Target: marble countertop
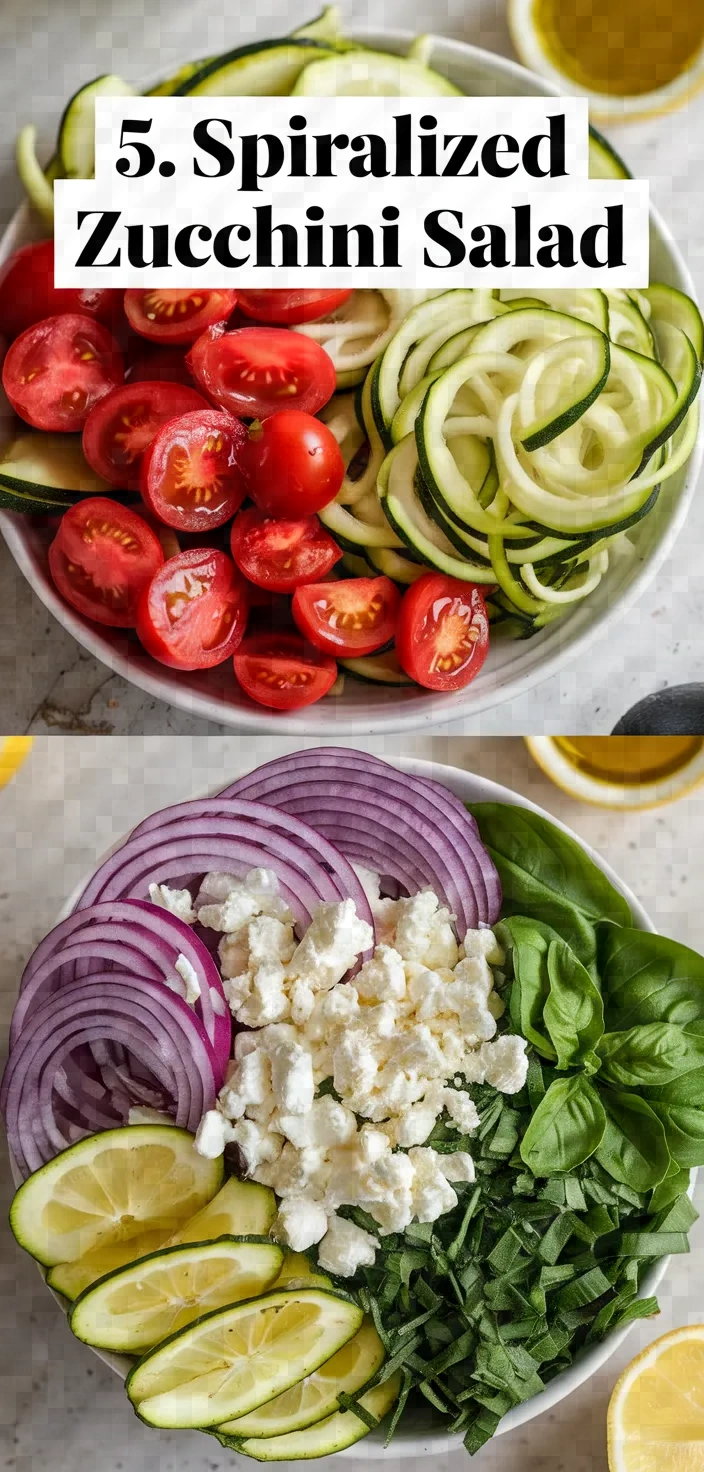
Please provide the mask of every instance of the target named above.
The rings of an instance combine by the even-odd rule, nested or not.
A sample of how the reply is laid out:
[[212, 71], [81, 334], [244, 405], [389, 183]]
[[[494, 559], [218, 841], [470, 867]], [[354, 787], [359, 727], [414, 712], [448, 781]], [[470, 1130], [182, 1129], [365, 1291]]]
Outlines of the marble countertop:
[[[47, 0], [5, 0], [0, 10], [0, 83], [3, 101], [0, 141], [0, 226], [7, 222], [20, 197], [12, 157], [16, 129], [31, 118], [48, 146], [67, 95], [100, 70], [122, 73], [135, 80], [172, 67], [188, 56], [213, 54], [236, 42], [285, 31], [309, 18], [316, 0], [267, 0], [260, 17], [256, 5], [237, 16], [219, 0], [153, 0], [145, 8], [129, 0], [96, 0], [88, 7], [71, 0], [47, 6]], [[668, 685], [704, 680], [704, 645], [699, 636], [704, 610], [704, 581], [700, 572], [704, 542], [704, 499], [692, 505], [687, 525], [654, 587], [583, 655], [515, 701], [445, 729], [450, 733], [609, 732], [625, 710], [643, 695]], [[81, 649], [49, 614], [30, 591], [4, 546], [0, 546], [0, 729], [12, 731], [114, 734], [165, 732], [194, 735], [216, 734], [226, 729], [167, 706], [124, 681]], [[704, 94], [682, 112], [647, 123], [613, 130], [613, 138], [637, 176], [650, 179], [652, 197], [680, 244], [701, 296], [704, 292]], [[348, 0], [344, 12], [347, 25], [381, 24], [436, 31], [511, 55], [504, 16], [505, 0], [449, 0], [439, 7], [430, 0], [384, 0], [380, 8], [366, 0]]]
[[[37, 738], [31, 756], [11, 785], [0, 793], [0, 849], [7, 856], [0, 881], [0, 1049], [4, 1043], [20, 971], [32, 948], [51, 925], [64, 897], [110, 844], [151, 810], [211, 787], [297, 743], [215, 737], [199, 740], [164, 738], [54, 738]], [[226, 1472], [234, 1458], [200, 1434], [154, 1432], [133, 1416], [117, 1378], [85, 1347], [72, 1338], [61, 1314], [30, 1260], [19, 1251], [5, 1224], [11, 1189], [5, 1157], [0, 1158], [0, 1295], [3, 1331], [0, 1337], [0, 1467], [9, 1472], [74, 1472], [83, 1465], [95, 1472]], [[522, 742], [513, 740], [427, 738], [394, 746], [434, 760], [465, 767], [511, 786], [555, 813], [604, 854], [645, 905], [658, 928], [704, 951], [704, 918], [698, 878], [704, 870], [704, 790], [668, 809], [617, 818], [575, 802], [556, 790], [533, 764]], [[475, 1459], [480, 1472], [507, 1472], [518, 1464], [524, 1472], [606, 1472], [605, 1421], [607, 1401], [619, 1372], [638, 1350], [671, 1326], [704, 1321], [704, 1223], [693, 1227], [691, 1256], [675, 1258], [660, 1291], [661, 1316], [635, 1325], [624, 1344], [599, 1373], [553, 1410], [488, 1444]], [[436, 1472], [458, 1472], [467, 1465], [464, 1451], [434, 1459]], [[355, 1457], [334, 1465], [360, 1472], [364, 1464]], [[391, 747], [371, 741], [356, 743], [382, 755]], [[383, 1462], [396, 1470], [401, 1464], [391, 1448]], [[408, 1472], [421, 1472], [421, 1460], [410, 1460]]]

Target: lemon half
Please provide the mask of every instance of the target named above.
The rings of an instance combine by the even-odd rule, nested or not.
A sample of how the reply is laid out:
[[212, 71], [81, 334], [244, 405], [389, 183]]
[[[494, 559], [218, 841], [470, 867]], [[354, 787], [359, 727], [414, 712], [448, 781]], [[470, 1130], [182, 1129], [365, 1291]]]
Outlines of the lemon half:
[[691, 1325], [674, 1330], [658, 1339], [632, 1361], [615, 1386], [608, 1409], [608, 1457], [610, 1472], [701, 1472], [704, 1467], [704, 1325]]

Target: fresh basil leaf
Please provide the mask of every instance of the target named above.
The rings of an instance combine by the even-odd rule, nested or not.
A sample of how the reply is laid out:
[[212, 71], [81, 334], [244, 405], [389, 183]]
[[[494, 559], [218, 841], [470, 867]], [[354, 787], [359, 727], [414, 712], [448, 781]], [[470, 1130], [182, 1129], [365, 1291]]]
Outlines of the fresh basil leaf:
[[651, 1103], [674, 1105], [704, 1110], [704, 1067], [698, 1067], [664, 1084], [657, 1086], [644, 1086], [641, 1092]]
[[556, 1079], [551, 1085], [532, 1117], [521, 1143], [520, 1152], [523, 1160], [535, 1176], [546, 1176], [571, 1170], [592, 1155], [598, 1148], [606, 1126], [606, 1117], [597, 1092], [582, 1074], [567, 1079]]
[[672, 1158], [681, 1168], [690, 1168], [704, 1164], [704, 1109], [700, 1109], [676, 1104], [649, 1101], [652, 1109], [663, 1126], [667, 1144]]
[[481, 837], [498, 869], [502, 885], [504, 915], [524, 914], [548, 924], [567, 942], [587, 967], [594, 963], [596, 951], [594, 924], [605, 919], [626, 927], [632, 923], [628, 904], [575, 840], [538, 814], [507, 804], [479, 803], [467, 805], [478, 824]]
[[598, 962], [604, 1000], [607, 1030], [614, 1031], [655, 1022], [666, 1022], [685, 1025], [704, 1018], [704, 959], [691, 949], [665, 937], [638, 930], [605, 925], [598, 927]]
[[520, 1033], [545, 1057], [552, 1061], [556, 1059], [556, 1052], [542, 1024], [544, 1004], [549, 994], [548, 955], [550, 945], [556, 934], [550, 927], [527, 916], [512, 916], [496, 926], [496, 934], [500, 944], [506, 951], [513, 969], [510, 997], [510, 1015], [515, 1030]]
[[547, 961], [549, 992], [543, 1008], [543, 1018], [557, 1055], [557, 1067], [561, 1070], [582, 1065], [590, 1072], [595, 1072], [600, 1064], [593, 1053], [602, 1035], [604, 1023], [602, 999], [598, 989], [585, 968], [565, 941], [556, 938], [549, 946]]
[[704, 1068], [704, 1036], [694, 1034], [675, 1023], [655, 1022], [620, 1031], [606, 1033], [597, 1047], [601, 1061], [601, 1078], [618, 1087], [636, 1088], [667, 1085], [691, 1071]]
[[650, 1191], [664, 1179], [670, 1164], [670, 1154], [664, 1128], [653, 1108], [637, 1094], [603, 1088], [600, 1096], [606, 1115], [606, 1127], [596, 1155], [597, 1161], [613, 1178], [638, 1192]]
[[690, 1175], [689, 1170], [683, 1168], [673, 1159], [666, 1175], [656, 1188], [652, 1192], [648, 1208], [650, 1214], [654, 1215], [661, 1212], [674, 1204], [689, 1189]]

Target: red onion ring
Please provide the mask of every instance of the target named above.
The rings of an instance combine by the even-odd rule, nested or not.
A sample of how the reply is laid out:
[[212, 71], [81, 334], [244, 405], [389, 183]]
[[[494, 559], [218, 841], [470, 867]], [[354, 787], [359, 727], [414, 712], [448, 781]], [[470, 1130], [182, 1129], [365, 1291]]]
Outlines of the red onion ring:
[[[223, 1073], [229, 1059], [231, 1040], [231, 1020], [217, 966], [207, 948], [193, 933], [192, 928], [162, 908], [144, 901], [126, 900], [119, 903], [99, 904], [73, 912], [50, 932], [37, 947], [24, 970], [11, 1026], [11, 1046], [15, 1043], [31, 1009], [68, 982], [90, 973], [98, 959], [103, 963], [100, 969], [124, 975], [126, 987], [134, 976], [164, 983], [179, 978], [174, 965], [180, 954], [194, 967], [201, 991], [195, 1006]], [[121, 1062], [112, 1051], [110, 1062]]]
[[[224, 790], [223, 796], [257, 799], [304, 818], [357, 862], [389, 874], [409, 887], [402, 874], [414, 874], [416, 887], [432, 887], [455, 916], [460, 935], [482, 923], [493, 924], [498, 917], [501, 895], [498, 874], [479, 837], [476, 825], [461, 803], [440, 784], [403, 774], [378, 758], [346, 748], [329, 747], [294, 753], [266, 764]], [[389, 867], [388, 853], [398, 855]], [[374, 849], [384, 847], [374, 862]]]
[[71, 981], [31, 1013], [7, 1064], [0, 1097], [12, 1152], [23, 1175], [29, 1174], [72, 1142], [66, 1134], [66, 1109], [56, 1097], [56, 1076], [60, 1069], [71, 1082], [73, 1098], [69, 1110], [87, 1134], [93, 1132], [102, 1109], [80, 1085], [73, 1068], [85, 1047], [101, 1042], [120, 1043], [146, 1070], [167, 1102], [176, 1123], [194, 1131], [204, 1111], [213, 1105], [221, 1080], [216, 1060], [202, 1024], [187, 1005], [161, 983], [134, 979], [128, 991], [113, 973]]

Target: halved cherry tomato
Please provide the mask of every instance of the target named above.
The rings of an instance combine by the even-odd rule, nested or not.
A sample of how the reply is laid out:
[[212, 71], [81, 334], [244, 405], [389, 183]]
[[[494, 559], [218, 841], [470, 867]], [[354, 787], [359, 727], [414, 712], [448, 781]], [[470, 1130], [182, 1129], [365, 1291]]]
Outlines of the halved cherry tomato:
[[250, 496], [263, 511], [272, 516], [306, 515], [320, 510], [335, 498], [344, 478], [345, 468], [339, 445], [328, 426], [308, 413], [286, 408], [251, 426], [240, 460]]
[[104, 497], [89, 497], [69, 508], [64, 515], [48, 554], [51, 574], [59, 591], [68, 603], [87, 618], [112, 627], [132, 627], [136, 624], [138, 604], [141, 594], [165, 559], [157, 537], [144, 520], [125, 506]]
[[54, 240], [45, 240], [21, 247], [9, 258], [0, 274], [0, 331], [9, 338], [14, 338], [37, 322], [59, 314], [78, 313], [96, 318], [111, 327], [120, 314], [122, 293], [115, 288], [57, 288], [54, 284]]
[[123, 362], [115, 338], [93, 318], [75, 313], [52, 316], [30, 327], [17, 338], [8, 350], [3, 364], [2, 379], [6, 394], [16, 412], [35, 428], [48, 431], [75, 432], [82, 429], [93, 406], [123, 379]]
[[178, 347], [149, 347], [142, 342], [141, 348], [127, 365], [125, 377], [126, 382], [132, 383], [148, 381], [159, 381], [174, 382], [195, 388], [195, 382], [187, 366], [183, 349]]
[[222, 407], [236, 415], [251, 418], [263, 418], [284, 407], [315, 413], [329, 400], [335, 390], [336, 376], [332, 360], [318, 344], [301, 334], [275, 327], [247, 327], [228, 332], [216, 327], [208, 330], [195, 342], [188, 358], [189, 366], [205, 392]]
[[129, 289], [125, 291], [124, 308], [130, 325], [142, 336], [152, 341], [186, 344], [193, 343], [199, 335], [212, 325], [226, 321], [236, 305], [237, 292], [232, 290], [152, 288], [147, 290]]
[[263, 632], [246, 637], [234, 657], [234, 669], [237, 680], [248, 696], [262, 705], [281, 710], [288, 710], [306, 706], [313, 703], [328, 693], [337, 676], [337, 666], [335, 660], [315, 650], [297, 634], [282, 632]]
[[352, 289], [324, 289], [316, 290], [302, 289], [298, 290], [271, 289], [243, 291], [238, 292], [238, 305], [246, 315], [264, 323], [287, 325], [302, 324], [329, 315], [352, 295]]
[[171, 382], [146, 381], [121, 385], [99, 402], [86, 421], [83, 434], [83, 451], [90, 466], [112, 485], [128, 489], [139, 489], [141, 457], [150, 445], [160, 427], [169, 419], [211, 407], [195, 389]]
[[306, 585], [298, 588], [294, 593], [292, 609], [296, 624], [302, 634], [317, 648], [333, 654], [360, 657], [377, 651], [393, 638], [401, 595], [395, 584], [386, 575], [375, 578], [359, 578]]
[[184, 670], [212, 668], [232, 655], [242, 639], [246, 625], [248, 609], [246, 585], [231, 561], [224, 553], [212, 548], [196, 548], [180, 553], [163, 564], [142, 595], [137, 615], [137, 633], [144, 646], [153, 657], [171, 667]]
[[434, 690], [451, 691], [463, 688], [476, 677], [487, 655], [489, 643], [489, 624], [483, 594], [476, 585], [435, 573], [429, 572], [416, 581], [403, 596], [398, 619], [396, 645], [399, 661], [405, 673], [423, 687]]
[[245, 497], [246, 487], [239, 468], [239, 457], [248, 435], [241, 421], [215, 409], [193, 412], [168, 421], [157, 433], [141, 462], [140, 487], [143, 500], [164, 523], [177, 529], [192, 532], [209, 531], [224, 524], [235, 514]]
[[301, 584], [318, 581], [325, 576], [342, 556], [341, 550], [314, 515], [297, 519], [269, 518], [256, 508], [246, 508], [237, 515], [231, 530], [231, 551], [237, 566], [249, 581], [272, 592], [291, 592]]

